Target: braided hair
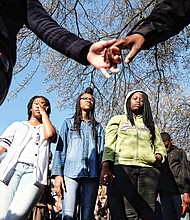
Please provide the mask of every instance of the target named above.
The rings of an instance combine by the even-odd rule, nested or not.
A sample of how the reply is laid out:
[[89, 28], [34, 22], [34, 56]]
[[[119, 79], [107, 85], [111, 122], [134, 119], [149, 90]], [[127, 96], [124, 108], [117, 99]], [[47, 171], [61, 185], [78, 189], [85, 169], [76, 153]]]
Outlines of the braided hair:
[[[86, 93], [91, 94], [93, 97], [93, 89], [91, 87], [87, 87], [89, 88], [86, 88], [85, 92], [79, 95], [79, 96], [76, 101], [76, 109], [75, 113], [73, 117], [74, 117], [74, 127], [79, 134], [80, 136], [80, 129], [82, 118], [82, 111], [80, 106], [80, 102], [81, 96], [85, 94]], [[92, 125], [92, 128], [94, 139], [96, 135], [96, 131], [95, 129], [97, 122], [95, 119], [95, 115], [94, 117], [95, 111], [95, 98], [94, 101], [93, 106], [91, 110], [91, 112], [90, 110], [88, 117], [89, 115], [89, 119]]]
[[[148, 97], [148, 95], [142, 91], [141, 91], [143, 98], [143, 102], [144, 104], [142, 110], [140, 114], [142, 114], [143, 121], [146, 127], [149, 129], [152, 136], [151, 139], [153, 144], [154, 144], [155, 138], [155, 124], [153, 118], [151, 109], [150, 104]], [[130, 102], [131, 98], [134, 93], [128, 98], [128, 99], [126, 103], [127, 116], [132, 125], [136, 125], [134, 123], [133, 113], [131, 109], [131, 105]]]

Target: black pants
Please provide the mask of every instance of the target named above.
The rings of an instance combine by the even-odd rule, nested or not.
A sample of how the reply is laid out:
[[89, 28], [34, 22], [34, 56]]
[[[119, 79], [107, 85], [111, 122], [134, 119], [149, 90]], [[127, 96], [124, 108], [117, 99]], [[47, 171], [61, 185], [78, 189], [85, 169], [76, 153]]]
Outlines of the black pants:
[[11, 83], [13, 68], [12, 60], [6, 55], [0, 51], [0, 105], [2, 104], [6, 97], [9, 90], [10, 85]]
[[132, 220], [136, 220], [140, 219], [145, 220], [155, 220], [155, 203], [157, 195], [158, 181], [159, 181], [160, 173], [158, 170], [152, 167], [141, 167], [133, 166], [115, 165], [113, 172], [115, 176], [115, 180], [108, 186], [108, 198], [109, 206], [111, 214], [111, 220], [124, 220], [128, 219]]

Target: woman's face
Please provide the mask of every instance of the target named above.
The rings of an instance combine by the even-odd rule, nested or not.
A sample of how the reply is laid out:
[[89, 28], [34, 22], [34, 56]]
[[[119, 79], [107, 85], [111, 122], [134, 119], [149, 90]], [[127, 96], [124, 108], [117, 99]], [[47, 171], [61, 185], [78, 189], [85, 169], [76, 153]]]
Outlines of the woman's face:
[[142, 93], [138, 92], [134, 93], [131, 97], [130, 101], [130, 105], [132, 112], [136, 113], [134, 114], [139, 114], [142, 110], [143, 105], [144, 105]]
[[85, 111], [91, 111], [94, 105], [94, 99], [91, 94], [86, 93], [82, 95], [80, 99], [80, 108]]
[[40, 107], [45, 109], [47, 107], [46, 102], [43, 98], [37, 98], [33, 101], [31, 110], [32, 114], [33, 117], [37, 118], [41, 117], [40, 108]]

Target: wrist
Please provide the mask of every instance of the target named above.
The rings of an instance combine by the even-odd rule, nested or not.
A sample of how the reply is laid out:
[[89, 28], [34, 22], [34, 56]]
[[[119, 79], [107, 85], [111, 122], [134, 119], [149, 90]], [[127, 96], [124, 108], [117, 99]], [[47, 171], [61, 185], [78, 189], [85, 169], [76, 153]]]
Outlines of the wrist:
[[108, 161], [106, 161], [102, 163], [102, 170], [105, 171], [110, 170], [110, 165]]
[[162, 155], [158, 153], [156, 153], [155, 156], [156, 160], [161, 162], [163, 159]]

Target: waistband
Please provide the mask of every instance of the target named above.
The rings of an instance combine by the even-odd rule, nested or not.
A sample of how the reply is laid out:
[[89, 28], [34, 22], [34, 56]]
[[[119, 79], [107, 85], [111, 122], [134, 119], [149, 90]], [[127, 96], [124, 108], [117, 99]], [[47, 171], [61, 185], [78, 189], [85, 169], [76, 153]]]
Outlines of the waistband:
[[24, 164], [22, 165], [32, 166], [33, 168], [34, 165], [29, 163], [18, 161], [17, 165], [18, 164]]

